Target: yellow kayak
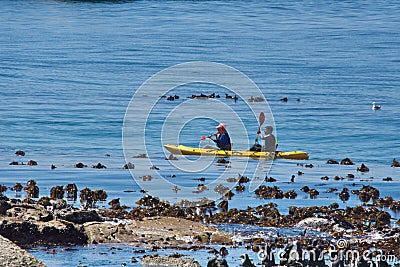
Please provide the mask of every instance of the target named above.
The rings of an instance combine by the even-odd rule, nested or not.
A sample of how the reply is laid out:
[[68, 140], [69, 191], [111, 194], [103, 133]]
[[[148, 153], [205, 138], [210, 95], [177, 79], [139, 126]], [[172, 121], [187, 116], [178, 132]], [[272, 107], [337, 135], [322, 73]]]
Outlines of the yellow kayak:
[[170, 152], [174, 154], [191, 155], [205, 156], [228, 157], [248, 157], [260, 159], [270, 159], [273, 157], [281, 159], [287, 159], [306, 160], [310, 158], [307, 152], [299, 151], [294, 151], [286, 152], [278, 151], [274, 153], [272, 152], [264, 152], [244, 151], [240, 151], [234, 150], [230, 151], [224, 150], [220, 150], [208, 148], [197, 148], [189, 147], [181, 145], [175, 145], [167, 144], [163, 146]]

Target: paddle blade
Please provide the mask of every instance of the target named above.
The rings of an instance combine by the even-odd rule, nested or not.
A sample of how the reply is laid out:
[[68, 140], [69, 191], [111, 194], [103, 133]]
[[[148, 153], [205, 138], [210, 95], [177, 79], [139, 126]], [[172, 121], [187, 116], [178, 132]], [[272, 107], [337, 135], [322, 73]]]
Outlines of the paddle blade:
[[259, 116], [259, 122], [260, 128], [261, 126], [265, 121], [265, 116], [264, 112], [261, 112]]
[[202, 136], [200, 142], [201, 143], [205, 141], [206, 137], [207, 136]]

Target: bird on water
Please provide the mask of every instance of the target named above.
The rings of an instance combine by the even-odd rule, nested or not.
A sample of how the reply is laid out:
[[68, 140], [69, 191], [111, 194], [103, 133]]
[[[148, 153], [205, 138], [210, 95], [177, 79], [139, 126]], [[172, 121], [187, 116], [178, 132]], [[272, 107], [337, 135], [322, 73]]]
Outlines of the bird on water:
[[372, 102], [372, 110], [380, 110], [381, 109], [381, 105], [376, 105], [376, 103], [374, 102]]
[[252, 262], [247, 254], [244, 254], [240, 256], [241, 260], [242, 261], [240, 266], [245, 267], [255, 267], [255, 266]]

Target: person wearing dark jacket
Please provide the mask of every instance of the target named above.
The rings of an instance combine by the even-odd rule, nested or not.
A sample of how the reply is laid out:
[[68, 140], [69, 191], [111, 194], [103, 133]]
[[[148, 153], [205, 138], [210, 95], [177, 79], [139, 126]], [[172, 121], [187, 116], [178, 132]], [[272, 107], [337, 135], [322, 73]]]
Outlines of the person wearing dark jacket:
[[217, 137], [214, 139], [210, 137], [211, 140], [215, 142], [218, 148], [222, 150], [231, 150], [232, 146], [231, 142], [230, 137], [226, 129], [226, 125], [224, 123], [220, 123], [216, 128], [217, 128], [218, 132], [214, 134]]

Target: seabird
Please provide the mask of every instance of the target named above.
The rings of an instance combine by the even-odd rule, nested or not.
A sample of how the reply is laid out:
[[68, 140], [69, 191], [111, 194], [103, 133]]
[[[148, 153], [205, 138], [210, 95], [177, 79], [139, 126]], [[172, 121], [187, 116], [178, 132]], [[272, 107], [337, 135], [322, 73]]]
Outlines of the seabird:
[[381, 105], [376, 105], [375, 102], [372, 102], [372, 110], [380, 110], [381, 109]]
[[219, 258], [216, 256], [215, 256], [207, 263], [207, 267], [229, 267], [226, 260], [221, 258]]
[[223, 257], [227, 256], [229, 253], [227, 249], [226, 250], [226, 246], [225, 248], [224, 246], [220, 248], [219, 254]]
[[248, 255], [247, 254], [243, 254], [242, 256], [241, 254], [241, 258], [240, 256], [242, 262], [240, 266], [245, 267], [255, 267], [255, 266], [251, 261]]
[[178, 193], [179, 190], [182, 190], [177, 186], [176, 185], [171, 189], [176, 193]]

